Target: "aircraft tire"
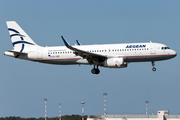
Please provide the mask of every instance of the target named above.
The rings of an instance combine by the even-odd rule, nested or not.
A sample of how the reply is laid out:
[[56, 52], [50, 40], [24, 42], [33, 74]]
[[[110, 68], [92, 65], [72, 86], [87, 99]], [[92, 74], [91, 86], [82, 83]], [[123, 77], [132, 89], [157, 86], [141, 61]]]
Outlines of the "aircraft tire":
[[100, 72], [100, 70], [98, 69], [96, 69], [96, 74], [99, 74]]
[[96, 69], [92, 68], [94, 69], [91, 70], [92, 74], [96, 74]]
[[156, 68], [154, 67], [151, 69], [154, 71], [156, 71]]

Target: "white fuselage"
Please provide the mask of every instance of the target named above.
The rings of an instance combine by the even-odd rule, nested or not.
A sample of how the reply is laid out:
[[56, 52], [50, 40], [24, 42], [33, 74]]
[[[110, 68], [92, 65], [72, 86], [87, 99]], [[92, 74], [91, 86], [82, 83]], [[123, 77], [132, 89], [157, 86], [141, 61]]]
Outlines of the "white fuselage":
[[[78, 49], [93, 53], [99, 54], [107, 56], [107, 58], [123, 58], [125, 63], [126, 62], [138, 62], [153, 61], [157, 61], [164, 60], [172, 58], [176, 56], [176, 52], [174, 50], [168, 49], [162, 49], [168, 46], [162, 44], [156, 43], [131, 43], [129, 44], [115, 44], [95, 45], [90, 45], [72, 46]], [[31, 47], [24, 49], [24, 52], [29, 53], [26, 55], [22, 55], [18, 58], [34, 61], [45, 63], [54, 64], [64, 65], [73, 64], [89, 64], [87, 60], [84, 58], [74, 54], [73, 51], [64, 46], [59, 46], [55, 47]]]
[[10, 36], [14, 50], [8, 50], [4, 52], [5, 55], [17, 58], [38, 62], [50, 64], [64, 65], [81, 64], [90, 65], [94, 65], [94, 68], [90, 71], [94, 74], [99, 74], [100, 72], [101, 71], [97, 68], [100, 66], [110, 68], [123, 68], [127, 67], [128, 63], [133, 62], [144, 62], [151, 61], [152, 63], [153, 69], [151, 70], [156, 71], [156, 69], [154, 66], [154, 61], [158, 61], [163, 60], [170, 59], [176, 56], [176, 52], [165, 45], [163, 44], [149, 42], [151, 43], [133, 43], [115, 44], [93, 45], [83, 45], [78, 41], [77, 40], [78, 45], [74, 46], [71, 46], [66, 39], [62, 36], [61, 36], [63, 43], [64, 41], [65, 46], [49, 47], [42, 47], [36, 44], [20, 26], [14, 21], [6, 21], [7, 25]]

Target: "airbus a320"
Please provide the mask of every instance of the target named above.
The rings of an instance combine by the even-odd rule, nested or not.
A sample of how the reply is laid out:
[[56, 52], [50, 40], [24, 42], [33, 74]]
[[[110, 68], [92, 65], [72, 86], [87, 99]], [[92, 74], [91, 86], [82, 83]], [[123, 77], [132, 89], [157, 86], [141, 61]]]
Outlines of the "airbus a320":
[[99, 66], [109, 68], [126, 68], [128, 65], [128, 63], [135, 62], [151, 62], [152, 64], [152, 71], [156, 71], [155, 65], [154, 62], [174, 58], [177, 54], [176, 52], [165, 45], [160, 43], [151, 43], [153, 42], [145, 43], [135, 43], [113, 44], [91, 45], [82, 45], [77, 39], [77, 45], [75, 46], [71, 46], [66, 39], [62, 36], [61, 37], [65, 45], [65, 46], [43, 47], [36, 44], [25, 32], [15, 21], [6, 21], [12, 43], [14, 49], [5, 51], [4, 54], [5, 55], [21, 59], [50, 64], [65, 65], [72, 65], [76, 64], [81, 65], [81, 64], [86, 65], [92, 65], [94, 66], [91, 71], [94, 74], [98, 74], [100, 73]]

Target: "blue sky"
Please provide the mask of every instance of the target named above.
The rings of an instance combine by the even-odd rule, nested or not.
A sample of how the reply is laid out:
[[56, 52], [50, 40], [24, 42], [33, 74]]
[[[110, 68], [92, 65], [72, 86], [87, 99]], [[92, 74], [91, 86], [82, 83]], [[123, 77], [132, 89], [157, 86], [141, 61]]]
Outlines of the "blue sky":
[[66, 66], [42, 64], [8, 57], [3, 55], [4, 51], [13, 49], [5, 21], [16, 21], [37, 44], [43, 46], [62, 46], [64, 45], [60, 37], [62, 34], [71, 44], [75, 44], [76, 38], [83, 44], [99, 44], [118, 43], [155, 42], [162, 43], [167, 45], [178, 53], [180, 50], [179, 46], [180, 42], [180, 0], [175, 0], [171, 1], [167, 0], [100, 0], [92, 0], [88, 1], [82, 0], [56, 0], [52, 1], [48, 0], [33, 0], [29, 1], [19, 0], [15, 1], [5, 0], [0, 0], [0, 17], [1, 45], [0, 49], [1, 53], [0, 57], [1, 61], [0, 74], [1, 72], [0, 83], [0, 117], [12, 116], [29, 117], [44, 117], [44, 98], [48, 98], [47, 105], [47, 117], [58, 117], [59, 103], [62, 103], [62, 115], [81, 114], [81, 102], [85, 101], [85, 115], [103, 115], [103, 93], [107, 91], [107, 114], [120, 114], [124, 113], [131, 114], [146, 114], [145, 101], [149, 100], [148, 109], [149, 115], [153, 110], [155, 114], [159, 110], [169, 110], [170, 114], [175, 114], [180, 113], [179, 105], [180, 101], [179, 91], [180, 92], [179, 56], [171, 60], [156, 62], [157, 72], [152, 72], [152, 67], [150, 62], [142, 63], [130, 63], [127, 68], [119, 69], [100, 68], [101, 72], [99, 75], [94, 75], [90, 72], [93, 66], [77, 65]]

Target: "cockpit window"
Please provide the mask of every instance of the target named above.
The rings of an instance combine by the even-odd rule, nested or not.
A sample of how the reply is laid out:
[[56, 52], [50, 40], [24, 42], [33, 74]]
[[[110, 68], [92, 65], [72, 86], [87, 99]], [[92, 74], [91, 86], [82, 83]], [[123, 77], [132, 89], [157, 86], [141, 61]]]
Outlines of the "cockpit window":
[[162, 50], [171, 49], [168, 47], [162, 47]]

